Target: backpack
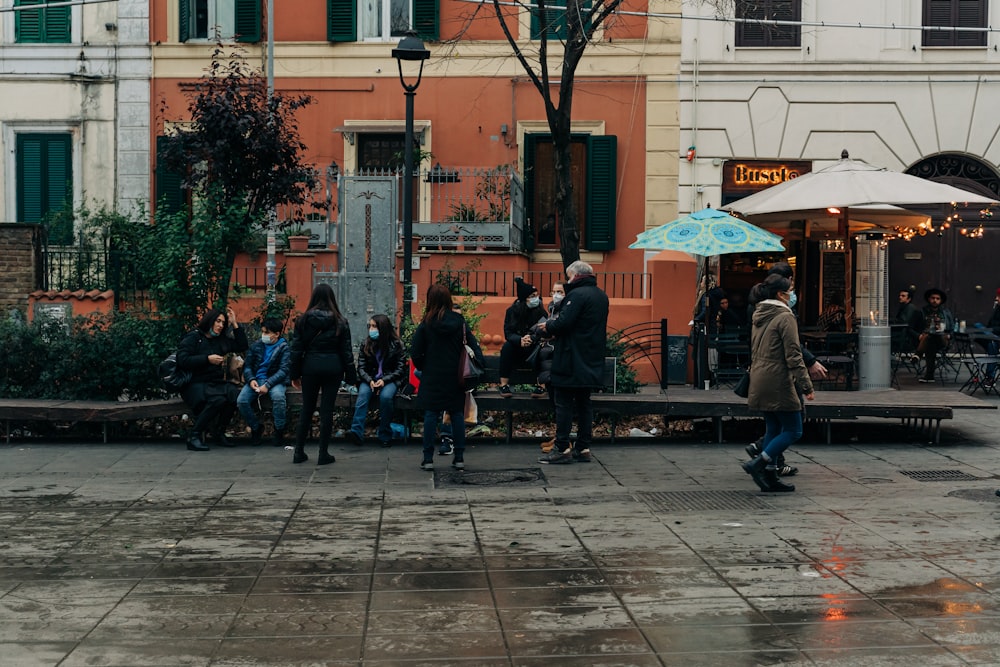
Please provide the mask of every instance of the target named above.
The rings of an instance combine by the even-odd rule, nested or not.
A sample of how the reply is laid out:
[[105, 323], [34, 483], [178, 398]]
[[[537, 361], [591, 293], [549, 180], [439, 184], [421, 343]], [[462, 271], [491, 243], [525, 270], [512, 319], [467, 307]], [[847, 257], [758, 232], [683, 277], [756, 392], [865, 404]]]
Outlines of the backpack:
[[191, 382], [193, 375], [190, 371], [181, 370], [177, 367], [176, 352], [169, 354], [159, 365], [158, 370], [158, 375], [164, 388], [171, 393], [178, 393]]

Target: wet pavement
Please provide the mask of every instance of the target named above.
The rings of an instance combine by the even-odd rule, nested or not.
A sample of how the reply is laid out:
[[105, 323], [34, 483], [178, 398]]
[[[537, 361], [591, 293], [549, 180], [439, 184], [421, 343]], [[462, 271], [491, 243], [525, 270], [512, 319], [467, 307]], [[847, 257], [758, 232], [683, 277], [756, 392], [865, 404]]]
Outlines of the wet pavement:
[[309, 463], [292, 466], [289, 452], [264, 446], [189, 452], [180, 444], [13, 444], [0, 451], [0, 666], [417, 665], [507, 666], [1000, 665], [1000, 479], [1000, 414], [983, 410], [946, 424], [941, 445], [926, 444], [879, 422], [853, 424], [836, 444], [801, 444], [787, 458], [800, 469], [794, 494], [761, 495], [738, 465], [757, 425], [727, 445], [659, 442], [597, 446], [592, 464], [538, 466], [536, 444], [478, 445], [468, 449], [466, 474], [453, 474], [440, 456], [436, 474], [419, 471], [419, 446], [337, 446], [335, 464], [316, 468], [314, 445]]

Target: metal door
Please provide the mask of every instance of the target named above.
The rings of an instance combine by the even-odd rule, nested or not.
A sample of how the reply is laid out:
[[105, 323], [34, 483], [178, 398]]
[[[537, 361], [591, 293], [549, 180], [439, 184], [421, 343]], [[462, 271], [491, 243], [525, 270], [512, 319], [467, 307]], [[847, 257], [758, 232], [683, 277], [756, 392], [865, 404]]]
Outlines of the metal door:
[[397, 243], [397, 178], [393, 176], [342, 176], [338, 188], [338, 201], [340, 237], [339, 250], [339, 269], [338, 273], [316, 274], [316, 282], [327, 282], [334, 287], [340, 308], [349, 322], [355, 347], [367, 336], [367, 321], [372, 315], [383, 313], [394, 323], [397, 319], [394, 272]]

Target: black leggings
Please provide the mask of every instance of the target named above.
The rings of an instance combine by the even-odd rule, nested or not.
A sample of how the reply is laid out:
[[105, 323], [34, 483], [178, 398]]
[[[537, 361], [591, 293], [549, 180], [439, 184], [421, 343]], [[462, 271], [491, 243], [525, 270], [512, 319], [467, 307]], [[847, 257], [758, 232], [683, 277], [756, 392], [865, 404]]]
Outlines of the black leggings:
[[296, 439], [296, 446], [302, 448], [307, 438], [320, 393], [322, 393], [322, 399], [320, 403], [320, 434], [319, 441], [321, 450], [329, 445], [332, 431], [333, 413], [337, 396], [343, 377], [343, 372], [332, 374], [304, 374], [301, 379], [302, 393], [302, 406]]
[[184, 401], [194, 412], [193, 432], [199, 435], [210, 428], [214, 421], [213, 432], [222, 432], [231, 421], [236, 411], [236, 401], [239, 391], [237, 387], [231, 383], [225, 382], [202, 383], [191, 383], [180, 392]]

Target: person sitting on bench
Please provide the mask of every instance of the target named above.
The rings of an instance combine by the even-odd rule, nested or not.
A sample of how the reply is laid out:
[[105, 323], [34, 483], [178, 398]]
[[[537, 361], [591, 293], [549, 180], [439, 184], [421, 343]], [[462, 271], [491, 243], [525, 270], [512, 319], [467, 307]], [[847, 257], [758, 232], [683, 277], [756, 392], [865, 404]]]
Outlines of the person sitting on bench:
[[532, 337], [531, 328], [540, 321], [546, 319], [546, 312], [541, 303], [538, 291], [533, 285], [527, 283], [520, 277], [515, 278], [517, 298], [506, 312], [503, 326], [505, 342], [500, 351], [499, 368], [499, 393], [507, 399], [514, 394], [510, 384], [510, 378], [514, 369], [520, 365], [524, 365], [527, 359], [537, 344], [537, 340]]

